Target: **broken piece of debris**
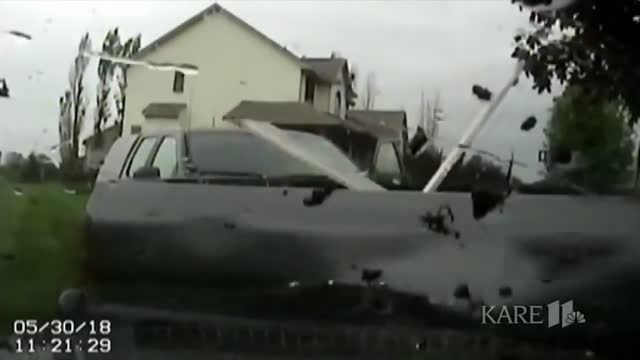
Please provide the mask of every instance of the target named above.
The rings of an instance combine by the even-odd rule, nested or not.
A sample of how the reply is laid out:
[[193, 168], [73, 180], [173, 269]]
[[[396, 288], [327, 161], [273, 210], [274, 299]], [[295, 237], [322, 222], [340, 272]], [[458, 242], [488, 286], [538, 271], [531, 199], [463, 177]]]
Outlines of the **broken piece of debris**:
[[472, 90], [473, 94], [477, 96], [480, 100], [486, 101], [490, 101], [492, 97], [492, 94], [490, 90], [479, 85], [473, 85]]
[[532, 129], [536, 126], [537, 122], [537, 120], [535, 116], [529, 116], [525, 121], [521, 123], [520, 129], [523, 131], [528, 131]]

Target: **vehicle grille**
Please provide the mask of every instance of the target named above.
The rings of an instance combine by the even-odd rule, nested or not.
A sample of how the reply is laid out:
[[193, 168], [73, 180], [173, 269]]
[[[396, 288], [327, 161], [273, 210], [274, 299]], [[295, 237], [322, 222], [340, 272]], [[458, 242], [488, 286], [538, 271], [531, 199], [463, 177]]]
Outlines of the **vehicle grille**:
[[163, 349], [207, 350], [222, 353], [268, 356], [313, 356], [360, 357], [368, 359], [382, 358], [399, 359], [408, 356], [421, 358], [472, 359], [588, 359], [584, 351], [580, 352], [548, 348], [517, 342], [510, 339], [478, 333], [442, 330], [423, 330], [392, 328], [340, 326], [336, 327], [322, 326], [313, 327], [284, 325], [280, 326], [270, 325], [266, 326], [198, 325], [193, 324], [147, 321], [136, 324], [135, 331], [136, 348]]

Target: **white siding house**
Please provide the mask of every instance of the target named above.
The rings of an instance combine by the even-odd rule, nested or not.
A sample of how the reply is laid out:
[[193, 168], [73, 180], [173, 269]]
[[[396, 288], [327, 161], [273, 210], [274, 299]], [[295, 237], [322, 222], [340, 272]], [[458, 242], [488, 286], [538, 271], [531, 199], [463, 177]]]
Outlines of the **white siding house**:
[[[352, 88], [352, 80], [346, 59], [337, 57], [313, 58], [298, 57], [219, 5], [214, 4], [178, 26], [144, 48], [135, 56], [139, 60], [190, 64], [198, 67], [199, 73], [193, 76], [149, 70], [143, 67], [132, 67], [127, 70], [128, 84], [123, 134], [128, 134], [139, 131], [163, 128], [189, 127], [193, 128], [214, 127], [224, 125], [224, 116], [242, 101], [289, 102], [308, 102], [318, 111], [332, 114], [344, 119], [349, 106], [353, 104], [357, 95]], [[166, 111], [148, 111], [152, 108]]]
[[242, 100], [267, 101], [300, 101], [302, 93], [302, 69], [304, 65], [297, 57], [221, 7], [216, 3], [140, 51], [138, 59], [160, 62], [185, 63], [196, 65], [199, 69], [199, 75], [182, 77], [171, 72], [152, 71], [142, 67], [131, 67], [128, 71], [127, 100], [123, 133], [129, 133], [138, 126], [145, 130], [151, 127], [177, 127], [179, 119], [161, 119], [145, 118], [143, 112], [150, 104], [185, 104], [185, 112], [180, 119], [193, 128], [210, 127], [218, 125], [224, 115]]

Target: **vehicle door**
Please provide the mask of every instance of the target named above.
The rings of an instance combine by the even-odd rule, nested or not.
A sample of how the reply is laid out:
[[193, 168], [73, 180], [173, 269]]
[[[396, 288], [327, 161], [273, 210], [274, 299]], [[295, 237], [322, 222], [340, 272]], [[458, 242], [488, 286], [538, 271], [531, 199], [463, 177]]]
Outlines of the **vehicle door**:
[[[160, 253], [167, 240], [172, 238], [173, 225], [180, 222], [180, 207], [163, 201], [161, 195], [169, 185], [164, 181], [175, 177], [179, 174], [178, 158], [179, 160], [178, 139], [171, 135], [155, 136], [141, 136], [130, 143], [130, 148], [127, 154], [123, 156], [124, 150], [118, 146], [115, 150], [121, 160], [119, 170], [114, 160], [105, 163], [107, 167], [101, 180], [97, 182], [87, 206], [89, 220], [89, 254], [94, 273], [98, 276], [102, 273], [117, 277], [153, 261], [155, 254]], [[118, 178], [113, 175], [119, 173]]]

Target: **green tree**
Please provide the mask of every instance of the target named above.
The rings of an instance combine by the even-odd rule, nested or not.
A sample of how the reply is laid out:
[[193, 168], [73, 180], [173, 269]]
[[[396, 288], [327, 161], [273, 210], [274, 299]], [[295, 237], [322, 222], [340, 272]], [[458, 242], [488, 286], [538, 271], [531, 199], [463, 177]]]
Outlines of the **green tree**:
[[[512, 56], [525, 61], [525, 74], [534, 79], [534, 88], [541, 92], [551, 90], [551, 85], [554, 80], [588, 89], [588, 96], [622, 102], [632, 115], [626, 120], [633, 125], [640, 119], [640, 54], [638, 48], [638, 34], [640, 34], [640, 0], [577, 0], [572, 2], [570, 6], [554, 11], [534, 11], [537, 7], [524, 7], [520, 5], [543, 5], [550, 1], [540, 0], [516, 0], [524, 11], [530, 11], [530, 21], [539, 29], [524, 38], [520, 36], [515, 37], [518, 44]], [[547, 40], [542, 36], [558, 30], [567, 30], [560, 37]]]
[[42, 182], [41, 166], [35, 153], [31, 153], [27, 158], [20, 171], [19, 178], [21, 182], [31, 183]]
[[69, 72], [69, 88], [59, 100], [60, 109], [59, 120], [60, 150], [63, 164], [63, 168], [67, 171], [80, 171], [81, 165], [79, 161], [79, 148], [80, 144], [79, 137], [83, 128], [87, 107], [87, 101], [84, 81], [85, 77], [85, 72], [89, 62], [89, 58], [85, 53], [91, 49], [91, 42], [88, 32], [81, 39], [76, 56]]
[[629, 180], [630, 169], [633, 159], [633, 147], [632, 132], [627, 125], [623, 105], [619, 102], [614, 102], [606, 100], [597, 100], [579, 87], [568, 87], [561, 97], [556, 98], [552, 110], [552, 116], [545, 130], [546, 142], [546, 149], [566, 149], [574, 152], [580, 156], [580, 164], [564, 173], [564, 177], [571, 182], [591, 190], [604, 191]]
[[[97, 103], [94, 124], [94, 134], [98, 136], [97, 139], [111, 117], [109, 106], [113, 98], [116, 106], [115, 123], [121, 127], [124, 116], [124, 111], [126, 99], [125, 93], [127, 84], [126, 76], [127, 64], [115, 63], [106, 59], [100, 59], [98, 66], [98, 76], [99, 80], [97, 94]], [[118, 27], [108, 31], [103, 41], [102, 48], [103, 53], [117, 57], [129, 58], [134, 56], [139, 50], [141, 46], [141, 36], [140, 34], [128, 39], [122, 44]], [[116, 91], [112, 92], [111, 86], [115, 78], [116, 82]]]

